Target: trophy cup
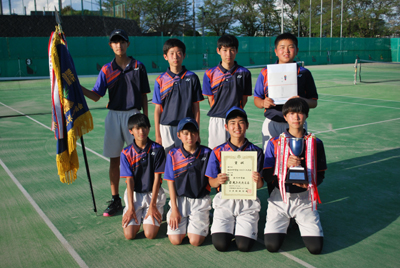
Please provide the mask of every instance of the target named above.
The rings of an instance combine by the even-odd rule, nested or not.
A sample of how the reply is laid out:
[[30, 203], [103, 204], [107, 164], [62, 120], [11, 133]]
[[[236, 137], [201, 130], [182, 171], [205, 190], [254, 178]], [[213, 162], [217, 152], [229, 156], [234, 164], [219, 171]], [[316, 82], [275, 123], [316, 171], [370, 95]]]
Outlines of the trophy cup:
[[[297, 167], [290, 167], [287, 174], [286, 183], [308, 183], [307, 177], [307, 173], [304, 167], [300, 166], [295, 166]], [[289, 138], [288, 140], [288, 144], [291, 150], [292, 154], [298, 157], [300, 157], [304, 149], [304, 139], [302, 138]]]

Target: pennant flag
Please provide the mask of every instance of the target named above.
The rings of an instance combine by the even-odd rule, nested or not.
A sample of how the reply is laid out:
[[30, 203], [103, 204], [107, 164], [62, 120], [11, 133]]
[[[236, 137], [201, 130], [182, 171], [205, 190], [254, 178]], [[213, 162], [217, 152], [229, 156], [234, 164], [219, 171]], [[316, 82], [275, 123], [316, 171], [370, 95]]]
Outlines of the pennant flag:
[[56, 26], [56, 31], [51, 34], [48, 47], [50, 77], [51, 85], [52, 111], [52, 132], [53, 130], [57, 141], [57, 154], [56, 158], [58, 173], [60, 177], [60, 181], [64, 183], [71, 183], [76, 180], [79, 163], [76, 147], [76, 143], [79, 138], [93, 129], [93, 120], [89, 110], [78, 79], [72, 58], [68, 51], [66, 39], [60, 28]]

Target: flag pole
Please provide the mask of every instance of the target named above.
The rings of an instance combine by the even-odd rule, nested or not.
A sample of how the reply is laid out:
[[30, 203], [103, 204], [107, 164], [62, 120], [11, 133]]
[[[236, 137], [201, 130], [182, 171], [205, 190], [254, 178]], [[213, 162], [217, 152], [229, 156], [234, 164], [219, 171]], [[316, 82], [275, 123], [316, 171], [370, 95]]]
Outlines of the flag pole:
[[[85, 146], [84, 143], [83, 135], [82, 134], [80, 138], [81, 142], [82, 148], [85, 164], [87, 175], [91, 192], [92, 199], [93, 203], [93, 209], [96, 214], [97, 212], [96, 204], [95, 199], [92, 184], [89, 167], [87, 159]], [[58, 12], [56, 7], [54, 7], [55, 9], [55, 15], [56, 21], [58, 25], [60, 33], [61, 31], [62, 33], [61, 23], [61, 19]]]
[[97, 211], [96, 204], [93, 189], [92, 184], [89, 167], [87, 159], [85, 145], [84, 146], [83, 134], [80, 139], [81, 140], [82, 148], [85, 164], [87, 175], [91, 192], [93, 204], [93, 209], [96, 214]]

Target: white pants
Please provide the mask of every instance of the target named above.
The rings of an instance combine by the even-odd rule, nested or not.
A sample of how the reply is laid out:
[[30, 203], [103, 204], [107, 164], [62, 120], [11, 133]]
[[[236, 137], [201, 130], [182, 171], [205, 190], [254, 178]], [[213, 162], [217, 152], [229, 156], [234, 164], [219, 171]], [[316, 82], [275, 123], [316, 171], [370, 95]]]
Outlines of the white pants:
[[177, 136], [177, 126], [164, 125], [160, 124], [160, 132], [162, 141], [162, 145], [164, 148], [167, 155], [169, 151], [169, 150], [175, 147], [179, 147], [180, 146], [182, 142], [181, 141]]
[[209, 129], [208, 146], [210, 149], [214, 149], [217, 146], [222, 144], [226, 142], [230, 137], [229, 133], [225, 130], [225, 119], [223, 118], [214, 117], [210, 117], [209, 122]]

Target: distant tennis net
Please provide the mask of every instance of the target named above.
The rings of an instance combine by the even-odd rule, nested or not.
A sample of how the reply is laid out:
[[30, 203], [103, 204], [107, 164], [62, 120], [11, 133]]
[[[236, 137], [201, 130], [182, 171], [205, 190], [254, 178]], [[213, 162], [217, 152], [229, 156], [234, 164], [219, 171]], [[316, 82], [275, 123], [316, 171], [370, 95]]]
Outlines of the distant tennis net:
[[367, 83], [375, 83], [395, 81], [400, 81], [400, 63], [386, 62], [373, 61], [369, 60], [357, 59], [355, 63], [355, 70], [354, 85], [357, 81], [357, 74], [360, 82]]

